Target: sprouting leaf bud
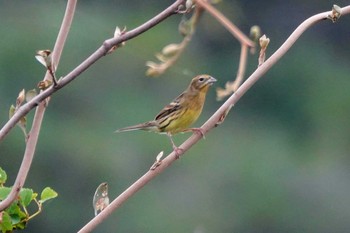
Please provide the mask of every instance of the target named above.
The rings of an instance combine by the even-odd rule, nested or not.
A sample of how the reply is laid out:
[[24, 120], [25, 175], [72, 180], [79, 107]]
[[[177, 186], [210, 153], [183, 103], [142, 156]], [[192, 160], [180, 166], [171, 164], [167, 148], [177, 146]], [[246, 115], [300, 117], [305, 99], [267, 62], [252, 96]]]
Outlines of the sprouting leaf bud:
[[22, 90], [19, 94], [16, 100], [16, 108], [17, 108], [22, 104], [25, 99], [25, 91], [23, 88]]
[[260, 46], [262, 49], [266, 49], [270, 41], [270, 39], [266, 37], [265, 33], [261, 38], [260, 36], [259, 42]]

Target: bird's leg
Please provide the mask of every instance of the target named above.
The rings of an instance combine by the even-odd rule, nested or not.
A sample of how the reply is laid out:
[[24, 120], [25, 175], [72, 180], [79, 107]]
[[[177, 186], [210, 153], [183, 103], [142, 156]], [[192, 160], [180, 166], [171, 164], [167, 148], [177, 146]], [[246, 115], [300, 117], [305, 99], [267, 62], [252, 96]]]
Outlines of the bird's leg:
[[174, 142], [171, 134], [169, 133], [167, 133], [167, 135], [169, 138], [172, 144], [173, 149], [175, 153], [176, 159], [179, 159], [181, 153], [183, 153], [183, 149], [176, 146]]
[[202, 128], [188, 128], [190, 129], [186, 129], [181, 132], [193, 132], [199, 134], [205, 139], [205, 136]]

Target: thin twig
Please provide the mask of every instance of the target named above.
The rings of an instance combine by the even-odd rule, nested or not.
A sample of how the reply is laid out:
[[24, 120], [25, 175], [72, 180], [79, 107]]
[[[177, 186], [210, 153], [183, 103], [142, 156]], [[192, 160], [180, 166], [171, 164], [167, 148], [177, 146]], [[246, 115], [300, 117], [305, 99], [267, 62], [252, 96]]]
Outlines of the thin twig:
[[[217, 122], [219, 122], [223, 114], [227, 114], [227, 111], [238, 102], [241, 97], [285, 54], [303, 33], [306, 30], [316, 23], [327, 18], [330, 12], [325, 12], [313, 16], [309, 18], [302, 23], [297, 28], [277, 51], [259, 67], [255, 71], [238, 89], [201, 127], [203, 133], [206, 133], [216, 126]], [[161, 173], [176, 160], [176, 153], [173, 151], [167, 156], [155, 170], [150, 170], [147, 172], [110, 203], [106, 208], [83, 227], [79, 232], [80, 233], [90, 232], [93, 230], [112, 213], [126, 201], [155, 177]], [[202, 138], [202, 135], [195, 133], [180, 146], [182, 150], [180, 154], [184, 153], [188, 150]], [[342, 8], [342, 14], [345, 15], [350, 13], [350, 6]]]
[[241, 45], [241, 50], [239, 63], [239, 67], [237, 73], [236, 79], [235, 79], [233, 87], [233, 91], [236, 91], [243, 81], [244, 76], [247, 62], [248, 52], [248, 46], [244, 44]]
[[225, 87], [224, 89], [220, 87], [216, 88], [217, 96], [217, 100], [219, 101], [230, 95], [237, 90], [243, 81], [244, 76], [246, 68], [247, 61], [248, 55], [248, 46], [244, 44], [241, 44], [241, 50], [239, 62], [239, 65], [235, 80], [231, 82], [231, 81], [226, 82]]
[[242, 82], [244, 77], [247, 61], [247, 57], [248, 47], [253, 48], [255, 47], [255, 43], [251, 40], [242, 32], [227, 18], [219, 11], [209, 3], [207, 1], [199, 0], [195, 0], [196, 4], [200, 7], [204, 9], [209, 13], [223, 25], [241, 44], [241, 51], [239, 63], [239, 67], [237, 73], [236, 79], [232, 82], [227, 82], [225, 89], [217, 88], [217, 100], [221, 100], [225, 97], [231, 95], [235, 91], [236, 91], [239, 86]]
[[222, 26], [223, 26], [238, 40], [241, 44], [245, 44], [250, 47], [254, 47], [255, 43], [248, 38], [245, 34], [240, 31], [238, 27], [237, 27], [219, 11], [215, 8], [209, 3], [205, 1], [201, 0], [195, 0], [196, 4], [204, 9], [220, 22]]
[[[38, 106], [35, 113], [31, 130], [26, 145], [26, 147], [22, 162], [14, 184], [12, 189], [9, 195], [0, 204], [0, 210], [4, 210], [6, 208], [15, 200], [24, 184], [32, 162], [38, 139], [39, 134], [45, 111], [46, 106], [44, 102], [41, 102]], [[69, 0], [67, 4], [66, 10], [56, 42], [54, 47], [53, 54], [53, 63], [57, 66], [59, 62], [60, 58], [73, 18], [77, 1], [78, 0]], [[44, 80], [52, 78], [50, 72], [48, 71], [45, 76]]]

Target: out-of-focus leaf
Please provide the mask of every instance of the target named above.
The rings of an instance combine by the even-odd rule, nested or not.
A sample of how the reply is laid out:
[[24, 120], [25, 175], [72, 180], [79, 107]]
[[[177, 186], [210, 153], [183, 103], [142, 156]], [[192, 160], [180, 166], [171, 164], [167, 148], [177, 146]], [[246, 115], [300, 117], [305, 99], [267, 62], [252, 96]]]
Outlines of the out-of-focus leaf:
[[0, 213], [0, 220], [1, 218], [0, 224], [0, 228], [3, 233], [12, 231], [13, 227], [12, 226], [11, 218], [7, 212], [4, 211]]
[[5, 171], [0, 167], [0, 185], [2, 185], [6, 182], [7, 178], [7, 175]]
[[108, 185], [105, 181], [104, 183], [101, 183], [96, 190], [93, 199], [93, 205], [95, 216], [109, 205], [108, 189]]
[[24, 102], [25, 98], [25, 91], [23, 88], [22, 90], [19, 94], [16, 100], [16, 108], [17, 108]]
[[28, 102], [32, 100], [37, 94], [37, 93], [36, 89], [31, 89], [33, 90], [29, 90], [26, 94], [26, 101]]
[[7, 197], [11, 190], [11, 188], [7, 187], [0, 187], [0, 200], [3, 200]]

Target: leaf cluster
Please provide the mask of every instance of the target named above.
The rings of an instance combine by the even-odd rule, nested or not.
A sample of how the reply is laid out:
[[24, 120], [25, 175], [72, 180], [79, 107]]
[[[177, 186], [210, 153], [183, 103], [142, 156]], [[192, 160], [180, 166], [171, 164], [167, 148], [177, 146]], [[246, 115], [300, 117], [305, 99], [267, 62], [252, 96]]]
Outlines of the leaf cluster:
[[[42, 191], [40, 195], [29, 188], [21, 188], [19, 195], [15, 201], [6, 209], [0, 213], [0, 229], [2, 233], [11, 232], [14, 230], [21, 230], [25, 228], [29, 220], [39, 214], [42, 210], [42, 204], [47, 201], [51, 199], [55, 198], [59, 195], [54, 190], [49, 187], [45, 187]], [[12, 188], [4, 186], [7, 179], [7, 175], [5, 171], [0, 167], [0, 201], [4, 200], [9, 194]], [[32, 214], [28, 212], [28, 207], [34, 203], [37, 207], [37, 211]]]

